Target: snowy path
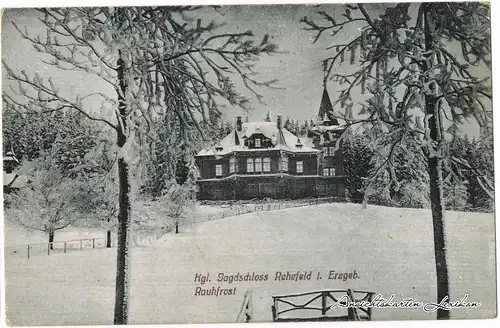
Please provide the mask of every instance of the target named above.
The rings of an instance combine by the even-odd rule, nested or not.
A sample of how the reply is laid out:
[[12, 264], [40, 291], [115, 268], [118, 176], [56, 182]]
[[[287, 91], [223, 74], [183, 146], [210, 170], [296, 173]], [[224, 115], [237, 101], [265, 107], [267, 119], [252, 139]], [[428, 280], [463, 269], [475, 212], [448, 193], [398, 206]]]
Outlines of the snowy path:
[[[255, 213], [199, 224], [183, 234], [166, 236], [151, 247], [135, 247], [132, 253], [132, 294], [130, 320], [131, 324], [172, 323], [235, 322], [246, 289], [258, 289], [262, 295], [284, 294], [323, 289], [340, 289], [349, 288], [372, 291], [388, 297], [393, 292], [399, 300], [411, 297], [421, 302], [435, 301], [435, 274], [432, 240], [432, 225], [429, 210], [400, 209], [370, 206], [366, 211], [353, 204], [326, 204], [316, 206]], [[71, 256], [60, 254], [30, 259], [6, 259], [6, 293], [7, 315], [12, 324], [25, 325], [112, 324], [115, 263], [115, 248], [103, 250], [76, 252]], [[470, 300], [483, 302], [479, 309], [452, 311], [452, 318], [492, 317], [495, 311], [494, 222], [492, 214], [461, 213], [447, 213], [447, 231], [452, 299], [460, 298], [467, 292]], [[211, 287], [219, 285], [224, 288], [236, 288], [236, 296], [194, 296], [195, 288], [201, 284], [194, 282], [195, 273], [210, 274], [212, 281], [203, 286]], [[434, 319], [436, 314], [427, 314], [421, 310], [374, 309], [373, 320], [402, 319]], [[305, 270], [320, 271], [325, 278], [301, 283], [274, 281], [275, 271], [290, 271]], [[241, 282], [230, 284], [219, 284], [214, 281], [219, 272], [230, 274], [253, 272], [270, 275], [266, 282]], [[343, 272], [355, 269], [361, 278], [345, 282], [325, 279], [329, 270]], [[271, 309], [268, 313], [259, 313], [263, 321], [267, 319]]]

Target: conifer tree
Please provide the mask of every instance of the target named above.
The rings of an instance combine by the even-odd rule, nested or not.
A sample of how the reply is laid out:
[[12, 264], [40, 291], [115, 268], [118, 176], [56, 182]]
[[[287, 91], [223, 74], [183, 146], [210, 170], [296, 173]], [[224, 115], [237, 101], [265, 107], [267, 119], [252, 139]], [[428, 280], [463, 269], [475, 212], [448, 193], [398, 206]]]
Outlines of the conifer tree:
[[[118, 234], [114, 324], [127, 324], [128, 317], [130, 276], [128, 271], [132, 201], [132, 188], [139, 184], [138, 177], [146, 175], [144, 169], [149, 161], [148, 157], [160, 153], [168, 159], [165, 171], [173, 174], [178, 155], [182, 149], [189, 155], [193, 152], [189, 147], [198, 145], [200, 140], [207, 139], [204, 128], [213, 127], [207, 116], [219, 113], [218, 104], [222, 99], [234, 106], [247, 107], [249, 100], [237, 91], [232, 79], [237, 78], [260, 100], [256, 87], [271, 86], [273, 81], [259, 81], [254, 78], [253, 62], [264, 54], [272, 54], [276, 48], [266, 35], [261, 42], [255, 42], [252, 31], [218, 31], [219, 24], [212, 22], [204, 25], [201, 19], [188, 20], [189, 13], [196, 15], [197, 7], [180, 6], [176, 7], [124, 7], [46, 8], [38, 10], [39, 18], [45, 29], [43, 35], [35, 35], [27, 29], [16, 26], [22, 37], [31, 43], [36, 50], [43, 54], [46, 64], [57, 70], [73, 70], [103, 82], [110, 87], [111, 93], [91, 88], [84, 94], [67, 95], [62, 90], [62, 84], [52, 77], [13, 69], [4, 61], [4, 72], [8, 79], [14, 81], [14, 91], [4, 88], [3, 97], [4, 105], [20, 112], [32, 112], [35, 106], [46, 113], [69, 110], [78, 112], [93, 121], [102, 123], [116, 139], [115, 148], [117, 154], [118, 210], [117, 218]], [[168, 117], [170, 137], [163, 140], [155, 139], [158, 130], [152, 131], [155, 124]], [[101, 102], [101, 109], [97, 112], [88, 103]]]

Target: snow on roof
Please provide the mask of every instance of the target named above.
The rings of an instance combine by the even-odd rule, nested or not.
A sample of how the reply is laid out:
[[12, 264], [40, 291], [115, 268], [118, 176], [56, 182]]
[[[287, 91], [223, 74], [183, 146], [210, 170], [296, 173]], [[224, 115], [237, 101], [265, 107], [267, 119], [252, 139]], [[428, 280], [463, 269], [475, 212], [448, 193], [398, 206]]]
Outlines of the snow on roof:
[[322, 133], [329, 131], [343, 131], [345, 128], [345, 126], [337, 125], [326, 126], [322, 125], [319, 125], [315, 126], [310, 130], [315, 131]]
[[11, 188], [19, 188], [23, 187], [27, 184], [28, 180], [27, 176], [19, 175], [18, 174], [13, 172], [11, 173], [6, 173], [4, 170], [3, 175], [3, 187], [8, 186]]
[[[233, 131], [219, 142], [217, 145], [223, 148], [219, 152], [214, 147], [202, 149], [197, 155], [198, 156], [225, 155], [235, 151], [243, 151], [268, 150], [284, 150], [299, 153], [321, 152], [318, 150], [313, 148], [302, 142], [302, 147], [296, 147], [298, 137], [287, 130], [283, 128], [279, 131], [275, 122], [250, 122], [242, 124], [242, 131]], [[274, 146], [273, 148], [259, 148], [251, 149], [245, 146], [244, 145], [243, 138], [248, 138], [255, 134], [262, 134], [271, 140]], [[241, 144], [237, 145], [235, 141], [235, 135], [236, 133]]]
[[10, 152], [7, 152], [3, 158], [3, 161], [12, 161], [18, 164], [19, 164], [19, 162], [17, 158], [16, 158], [14, 153], [12, 151], [8, 151]]

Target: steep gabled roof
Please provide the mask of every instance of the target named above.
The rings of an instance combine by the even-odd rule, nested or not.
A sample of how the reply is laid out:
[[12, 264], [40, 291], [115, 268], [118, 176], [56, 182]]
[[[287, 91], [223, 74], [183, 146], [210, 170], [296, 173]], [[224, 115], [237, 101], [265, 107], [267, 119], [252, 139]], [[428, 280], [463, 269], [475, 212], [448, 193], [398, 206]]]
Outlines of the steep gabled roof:
[[325, 86], [323, 93], [320, 105], [318, 116], [320, 119], [324, 120], [325, 116], [330, 120], [332, 126], [333, 125], [339, 125], [338, 121], [333, 115], [334, 110], [327, 90]]
[[[284, 150], [292, 152], [303, 153], [319, 152], [319, 150], [303, 144], [297, 148], [297, 137], [284, 128], [278, 130], [276, 122], [251, 122], [242, 124], [242, 131], [233, 131], [219, 142], [217, 146], [223, 148], [218, 150], [214, 147], [202, 149], [196, 156], [224, 155], [236, 151], [252, 151], [269, 149], [270, 150]], [[261, 134], [268, 138], [273, 142], [274, 146], [273, 148], [266, 148], [250, 149], [244, 145], [243, 140], [252, 136], [254, 134]]]

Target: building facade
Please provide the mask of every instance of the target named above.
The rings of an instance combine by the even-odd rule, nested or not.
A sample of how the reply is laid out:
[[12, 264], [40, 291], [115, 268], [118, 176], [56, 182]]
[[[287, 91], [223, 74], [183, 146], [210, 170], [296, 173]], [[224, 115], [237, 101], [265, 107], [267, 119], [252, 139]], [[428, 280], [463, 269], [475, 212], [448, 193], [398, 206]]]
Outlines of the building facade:
[[343, 169], [341, 152], [336, 149], [336, 142], [343, 129], [331, 115], [332, 107], [328, 94], [325, 89], [320, 107], [318, 124], [313, 128], [311, 137], [297, 137], [283, 127], [282, 117], [278, 114], [276, 122], [253, 122], [243, 123], [241, 117], [237, 117], [236, 128], [215, 146], [201, 150], [196, 156], [196, 162], [199, 169], [199, 176], [197, 182], [197, 199], [202, 200], [228, 200], [273, 198], [273, 199], [335, 196], [340, 197], [345, 196]]

